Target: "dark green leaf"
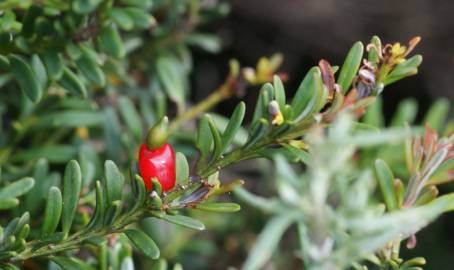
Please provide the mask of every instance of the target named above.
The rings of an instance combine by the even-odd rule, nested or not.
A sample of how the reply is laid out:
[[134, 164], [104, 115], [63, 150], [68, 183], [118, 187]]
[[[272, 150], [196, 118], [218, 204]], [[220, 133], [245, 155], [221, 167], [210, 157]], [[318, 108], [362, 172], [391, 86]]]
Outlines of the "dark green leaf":
[[76, 111], [67, 110], [62, 112], [55, 112], [43, 115], [37, 119], [34, 127], [38, 128], [59, 127], [59, 128], [66, 127], [78, 127], [85, 126], [83, 127], [97, 126], [101, 125], [105, 120], [104, 115], [98, 112]]
[[160, 253], [159, 249], [155, 243], [148, 235], [143, 232], [138, 230], [131, 229], [124, 231], [126, 235], [133, 244], [135, 248], [148, 257], [152, 259], [156, 259], [160, 257]]
[[286, 102], [286, 98], [285, 91], [283, 84], [279, 76], [275, 75], [274, 75], [273, 79], [274, 93], [274, 99], [278, 102], [279, 106], [280, 109], [283, 110], [285, 106]]
[[134, 26], [134, 22], [133, 20], [127, 12], [122, 8], [112, 8], [108, 10], [109, 17], [113, 19], [123, 30], [131, 30]]
[[138, 28], [146, 29], [150, 27], [156, 23], [156, 22], [154, 18], [151, 14], [147, 13], [147, 11], [143, 9], [130, 7], [131, 8], [125, 8], [124, 10], [133, 21], [135, 27]]
[[72, 3], [72, 7], [73, 11], [79, 14], [87, 14], [95, 10], [98, 5], [103, 1], [99, 0], [73, 0]]
[[123, 177], [118, 168], [113, 161], [107, 160], [105, 163], [104, 167], [105, 173], [105, 186], [107, 203], [109, 204], [117, 200], [121, 200], [122, 196], [124, 181]]
[[363, 55], [364, 47], [361, 42], [356, 42], [352, 47], [349, 52], [342, 66], [337, 82], [341, 87], [343, 93], [346, 93], [349, 89], [351, 85], [353, 80], [357, 73], [359, 69]]
[[36, 76], [40, 84], [41, 89], [43, 89], [46, 87], [48, 80], [46, 69], [43, 63], [38, 55], [34, 54], [31, 59], [31, 65], [32, 69]]
[[75, 216], [82, 184], [81, 171], [79, 165], [76, 160], [71, 160], [67, 165], [65, 171], [63, 183], [63, 199], [62, 222], [62, 231], [66, 236], [69, 232]]
[[208, 116], [204, 115], [201, 119], [198, 126], [197, 134], [197, 138], [196, 145], [199, 150], [201, 153], [201, 158], [206, 157], [209, 153], [213, 144], [213, 139], [211, 134], [210, 127], [208, 121]]
[[412, 57], [397, 65], [393, 70], [386, 78], [384, 82], [385, 86], [404, 78], [413, 75], [417, 74], [418, 71], [417, 67], [421, 64], [422, 60], [422, 56], [420, 55], [416, 55]]
[[112, 25], [108, 25], [103, 28], [100, 33], [99, 38], [99, 45], [101, 50], [107, 54], [114, 57], [119, 58], [124, 57], [126, 52], [125, 51], [124, 45], [120, 35], [117, 29]]
[[80, 71], [85, 78], [90, 82], [97, 86], [101, 87], [105, 86], [106, 80], [103, 70], [99, 67], [97, 62], [89, 55], [90, 53], [88, 48], [84, 48], [83, 50], [82, 48], [82, 55], [76, 61], [77, 66]]
[[431, 128], [437, 131], [441, 132], [443, 128], [449, 113], [450, 104], [448, 100], [446, 99], [439, 99], [433, 104], [432, 105], [426, 115], [423, 122], [424, 124], [428, 124]]
[[64, 270], [88, 270], [83, 265], [71, 258], [65, 257], [55, 256], [57, 257], [51, 257], [51, 260], [60, 266]]
[[183, 106], [185, 95], [185, 80], [180, 61], [175, 57], [169, 54], [163, 54], [157, 59], [156, 64], [157, 74], [160, 81], [167, 95], [172, 101], [176, 102], [179, 106]]
[[63, 74], [58, 83], [64, 88], [72, 94], [79, 96], [86, 97], [87, 93], [87, 91], [84, 85], [80, 80], [75, 73], [72, 72], [69, 68], [65, 67], [63, 69]]
[[21, 57], [13, 54], [9, 56], [11, 70], [15, 77], [18, 82], [21, 89], [32, 101], [37, 101], [41, 98], [43, 90], [37, 76], [33, 71], [30, 65]]
[[63, 60], [60, 53], [54, 49], [47, 49], [41, 56], [43, 60], [48, 74], [50, 78], [56, 80], [60, 79], [63, 74]]
[[61, 163], [66, 162], [72, 158], [76, 155], [76, 148], [71, 145], [48, 145], [50, 146], [36, 147], [23, 151], [19, 152], [14, 156], [13, 161], [24, 161], [35, 160], [41, 158], [45, 158], [50, 162], [57, 163]]
[[217, 129], [211, 117], [208, 116], [208, 122], [210, 130], [214, 143], [214, 152], [212, 158], [212, 160], [214, 160], [218, 158], [222, 153], [223, 149], [222, 144], [222, 140], [218, 130]]
[[318, 67], [314, 67], [309, 70], [309, 71], [304, 78], [300, 84], [296, 92], [291, 104], [293, 115], [295, 117], [296, 117], [302, 113], [303, 111], [308, 105], [313, 98], [314, 94], [312, 91], [313, 80], [314, 76], [315, 73], [319, 72], [319, 71]]

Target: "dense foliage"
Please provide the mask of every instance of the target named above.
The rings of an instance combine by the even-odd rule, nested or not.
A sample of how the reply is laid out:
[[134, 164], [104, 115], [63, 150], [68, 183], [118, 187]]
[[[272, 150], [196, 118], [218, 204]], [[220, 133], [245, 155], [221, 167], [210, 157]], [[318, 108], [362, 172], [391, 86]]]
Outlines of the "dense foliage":
[[[406, 240], [409, 248], [416, 244], [416, 233], [441, 214], [454, 209], [454, 194], [438, 196], [437, 185], [450, 181], [453, 153], [449, 128], [443, 128], [448, 106], [441, 100], [427, 115], [422, 126], [412, 125], [416, 112], [413, 101], [403, 102], [389, 127], [384, 127], [379, 96], [386, 86], [416, 73], [423, 57], [409, 55], [421, 39], [415, 37], [405, 46], [398, 44], [384, 44], [375, 36], [365, 48], [361, 42], [354, 43], [340, 68], [323, 59], [305, 74], [292, 99], [286, 97], [285, 76], [277, 71], [283, 59], [280, 55], [260, 59], [255, 68], [243, 67], [235, 60], [230, 60], [230, 70], [224, 82], [205, 99], [194, 105], [190, 104], [192, 59], [191, 49], [195, 46], [213, 54], [220, 50], [219, 38], [197, 30], [228, 12], [228, 6], [223, 2], [163, 0], [150, 1], [122, 0], [25, 1], [7, 0], [0, 3], [0, 88], [0, 168], [0, 269], [151, 269], [166, 269], [184, 241], [192, 241], [191, 234], [173, 231], [167, 235], [171, 244], [162, 249], [156, 242], [158, 227], [170, 223], [196, 230], [204, 230], [212, 212], [238, 212], [241, 206], [231, 201], [230, 192], [241, 201], [271, 215], [243, 264], [243, 269], [259, 269], [269, 261], [285, 231], [295, 225], [298, 231], [297, 257], [310, 269], [390, 269], [415, 270], [424, 265], [424, 258], [403, 259], [400, 255], [401, 242]], [[140, 145], [162, 139], [148, 128], [165, 126], [165, 138], [176, 150], [174, 158], [176, 186], [164, 184], [162, 178], [143, 179], [136, 159]], [[247, 160], [267, 158], [275, 164], [276, 197], [260, 197], [245, 189], [243, 180], [226, 179], [222, 173], [227, 166]], [[244, 123], [246, 105], [240, 101], [229, 118], [205, 113], [221, 101], [241, 94], [249, 87], [262, 86], [250, 123]], [[184, 260], [184, 267], [197, 269], [196, 261]], [[182, 265], [172, 260], [172, 269], [181, 269]]]

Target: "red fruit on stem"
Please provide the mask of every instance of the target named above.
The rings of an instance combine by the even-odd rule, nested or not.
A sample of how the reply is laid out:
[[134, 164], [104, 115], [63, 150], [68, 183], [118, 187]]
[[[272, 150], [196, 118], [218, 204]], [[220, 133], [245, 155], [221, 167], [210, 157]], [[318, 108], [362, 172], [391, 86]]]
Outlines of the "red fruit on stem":
[[157, 148], [150, 150], [146, 144], [142, 144], [139, 151], [139, 155], [138, 160], [140, 173], [144, 181], [145, 185], [148, 190], [152, 190], [152, 178], [155, 177], [161, 185], [163, 191], [167, 191], [171, 189], [175, 186], [176, 179], [175, 158], [175, 154], [170, 144], [166, 143], [161, 146]]

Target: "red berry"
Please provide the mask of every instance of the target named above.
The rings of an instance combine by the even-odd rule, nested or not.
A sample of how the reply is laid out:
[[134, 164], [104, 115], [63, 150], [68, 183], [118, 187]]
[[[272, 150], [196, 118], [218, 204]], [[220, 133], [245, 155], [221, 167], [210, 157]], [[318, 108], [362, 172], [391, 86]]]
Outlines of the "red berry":
[[152, 184], [151, 180], [154, 176], [158, 180], [162, 187], [162, 191], [167, 191], [171, 189], [175, 186], [176, 178], [175, 159], [175, 155], [171, 145], [166, 143], [161, 146], [155, 149], [151, 150], [144, 144], [141, 145], [139, 152], [139, 156], [138, 160], [140, 173], [144, 181], [145, 185], [148, 190], [152, 190]]

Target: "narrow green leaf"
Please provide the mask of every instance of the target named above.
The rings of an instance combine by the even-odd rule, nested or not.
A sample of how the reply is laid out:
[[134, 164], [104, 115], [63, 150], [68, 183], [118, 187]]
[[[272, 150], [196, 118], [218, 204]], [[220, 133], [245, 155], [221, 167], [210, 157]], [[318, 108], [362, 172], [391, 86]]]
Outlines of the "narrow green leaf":
[[63, 184], [63, 198], [62, 221], [62, 231], [66, 236], [69, 232], [75, 216], [82, 184], [81, 171], [79, 165], [76, 160], [71, 160], [67, 165], [65, 170]]
[[42, 58], [48, 74], [50, 78], [56, 80], [60, 79], [63, 74], [63, 60], [60, 53], [58, 53], [58, 51], [54, 49], [48, 49], [41, 55], [41, 59]]
[[197, 230], [203, 230], [205, 229], [205, 225], [199, 221], [194, 219], [187, 216], [179, 215], [169, 215], [161, 213], [157, 216], [157, 217], [164, 220], [169, 222], [175, 224], [185, 227]]
[[313, 73], [311, 73], [313, 78], [310, 81], [311, 84], [307, 86], [308, 88], [307, 90], [310, 94], [310, 98], [308, 102], [299, 115], [293, 110], [294, 122], [298, 122], [310, 116], [318, 110], [324, 101], [323, 97], [324, 93], [323, 92], [324, 88], [322, 83], [320, 70], [317, 66]]
[[119, 98], [119, 107], [121, 115], [124, 121], [128, 128], [132, 133], [135, 137], [137, 141], [141, 141], [142, 137], [142, 124], [141, 119], [136, 109], [130, 99], [124, 96], [123, 96]]
[[21, 89], [31, 100], [36, 102], [41, 98], [43, 90], [39, 81], [36, 75], [33, 71], [30, 65], [21, 57], [17, 55], [11, 54], [9, 56], [10, 66], [11, 70], [15, 77], [18, 82]]
[[287, 214], [282, 214], [275, 217], [270, 220], [260, 234], [245, 263], [242, 268], [244, 270], [250, 270], [261, 269], [270, 258], [277, 246], [283, 234], [293, 221], [293, 217]]
[[341, 87], [343, 93], [346, 93], [349, 89], [351, 85], [353, 80], [357, 73], [359, 69], [363, 55], [364, 47], [361, 42], [356, 42], [352, 47], [349, 52], [342, 66], [337, 82]]
[[375, 102], [370, 106], [368, 108], [362, 120], [363, 123], [379, 128], [384, 126], [384, 118], [382, 109], [383, 107], [383, 103], [381, 97], [379, 96]]
[[64, 110], [66, 111], [53, 112], [48, 114], [44, 114], [40, 116], [34, 124], [33, 127], [37, 128], [62, 127], [78, 127], [83, 126], [87, 127], [94, 126], [98, 126], [105, 122], [105, 118], [104, 115], [98, 112], [94, 112], [71, 110]]
[[77, 76], [76, 74], [71, 71], [68, 67], [64, 67], [63, 70], [63, 74], [59, 81], [58, 82], [61, 86], [72, 94], [79, 96], [86, 97], [87, 93], [87, 91], [84, 85]]
[[134, 179], [132, 180], [133, 182], [134, 180], [136, 189], [135, 194], [135, 201], [134, 205], [131, 210], [131, 212], [134, 212], [138, 209], [142, 207], [145, 201], [147, 192], [143, 179], [138, 175], [135, 175]]
[[240, 102], [236, 107], [230, 118], [230, 120], [224, 131], [222, 135], [222, 146], [221, 155], [229, 145], [240, 127], [244, 117], [245, 113], [245, 104], [244, 102]]
[[278, 75], [274, 75], [273, 79], [274, 93], [274, 99], [278, 102], [279, 106], [280, 109], [283, 110], [286, 104], [286, 99], [285, 90], [282, 82]]
[[386, 78], [384, 82], [385, 86], [395, 82], [409, 76], [417, 74], [418, 70], [418, 66], [422, 63], [422, 56], [420, 55], [416, 55], [412, 57], [397, 65], [393, 70]]
[[218, 130], [217, 129], [211, 117], [208, 116], [208, 122], [210, 130], [214, 143], [214, 152], [212, 158], [212, 160], [214, 160], [218, 158], [222, 153], [223, 149], [222, 144], [222, 140]]
[[73, 0], [72, 3], [72, 10], [77, 13], [80, 14], [87, 14], [95, 10], [97, 7], [102, 1], [100, 0]]
[[25, 177], [12, 183], [1, 189], [0, 190], [0, 199], [9, 199], [18, 197], [26, 193], [31, 189], [32, 189], [35, 184], [35, 180], [34, 179], [29, 177]]
[[244, 149], [248, 149], [253, 146], [261, 139], [267, 134], [269, 128], [269, 124], [267, 120], [262, 118], [253, 125], [250, 132], [249, 137], [247, 141], [243, 147]]
[[103, 191], [101, 182], [100, 181], [96, 181], [95, 187], [96, 195], [96, 200], [95, 211], [91, 218], [90, 222], [87, 224], [87, 228], [92, 228], [97, 226], [101, 224], [103, 224], [106, 210], [106, 206], [107, 204], [105, 200], [105, 196]]
[[117, 29], [112, 25], [108, 25], [103, 28], [100, 33], [98, 41], [99, 41], [99, 45], [101, 50], [107, 54], [113, 57], [119, 58], [124, 57], [126, 52], [124, 46], [123, 42], [119, 33]]
[[380, 189], [385, 203], [388, 209], [388, 210], [392, 211], [396, 209], [397, 205], [396, 199], [396, 195], [394, 191], [394, 177], [390, 169], [386, 163], [382, 160], [378, 159], [375, 163], [375, 169], [374, 171], [379, 184]]
[[189, 167], [188, 162], [184, 154], [177, 152], [176, 155], [176, 183], [179, 184], [185, 184], [188, 182], [189, 176]]
[[11, 198], [5, 199], [1, 198], [0, 201], [0, 210], [3, 210], [12, 208], [16, 207], [19, 203], [19, 200], [16, 198]]
[[37, 147], [29, 149], [25, 151], [22, 151], [15, 155], [13, 159], [15, 161], [20, 161], [35, 160], [40, 158], [44, 158], [53, 163], [62, 163], [66, 162], [72, 158], [76, 155], [76, 148], [71, 145], [48, 145], [50, 146]]
[[49, 190], [48, 194], [47, 201], [41, 233], [42, 236], [45, 237], [55, 232], [60, 220], [62, 209], [62, 195], [58, 187], [53, 186]]
[[373, 64], [377, 64], [379, 61], [379, 56], [377, 50], [379, 50], [379, 52], [382, 48], [381, 41], [379, 37], [375, 36], [373, 36], [370, 43], [374, 45], [376, 47], [371, 49], [370, 49], [368, 53], [368, 61], [372, 63]]
[[159, 249], [155, 243], [148, 235], [141, 231], [133, 229], [131, 229], [124, 232], [128, 238], [133, 244], [135, 248], [148, 257], [152, 259], [156, 259], [160, 257], [160, 253]]
[[163, 87], [168, 97], [173, 101], [182, 106], [185, 98], [185, 88], [184, 84], [185, 80], [184, 75], [180, 61], [175, 57], [169, 54], [163, 54], [156, 60], [156, 69], [159, 80]]
[[428, 124], [431, 128], [439, 132], [441, 132], [447, 119], [449, 113], [450, 103], [447, 99], [440, 99], [433, 103], [432, 105], [427, 112], [423, 122], [424, 124]]
[[191, 34], [187, 36], [186, 40], [185, 40], [189, 45], [196, 46], [210, 53], [219, 53], [222, 48], [221, 43], [221, 39], [216, 35], [204, 33], [191, 33]]
[[313, 94], [312, 89], [314, 74], [319, 71], [318, 67], [312, 67], [308, 72], [300, 84], [297, 90], [291, 103], [292, 110], [292, 114], [294, 118], [301, 114], [303, 111], [308, 105], [313, 98], [314, 92]]
[[122, 196], [124, 181], [123, 177], [118, 168], [113, 161], [109, 160], [107, 160], [104, 165], [105, 177], [105, 186], [107, 203], [110, 204], [114, 201], [119, 200], [121, 200]]
[[213, 139], [211, 134], [210, 127], [208, 121], [208, 116], [204, 115], [201, 119], [198, 126], [197, 135], [196, 147], [199, 149], [202, 158], [207, 156], [209, 153], [213, 144]]
[[236, 212], [240, 210], [241, 210], [241, 206], [235, 203], [201, 203], [203, 204], [198, 204], [196, 207], [196, 209], [207, 211], [218, 212]]

